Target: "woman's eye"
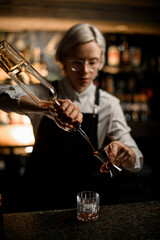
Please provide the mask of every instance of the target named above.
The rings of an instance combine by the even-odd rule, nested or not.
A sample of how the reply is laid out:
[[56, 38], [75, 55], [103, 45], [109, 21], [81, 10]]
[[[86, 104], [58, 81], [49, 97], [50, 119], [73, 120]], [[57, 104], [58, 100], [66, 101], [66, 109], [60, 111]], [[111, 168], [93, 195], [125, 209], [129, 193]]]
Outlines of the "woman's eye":
[[94, 65], [98, 63], [96, 61], [92, 61], [88, 63], [90, 64], [88, 65]]
[[82, 62], [78, 61], [75, 61], [74, 64], [77, 65], [82, 65]]

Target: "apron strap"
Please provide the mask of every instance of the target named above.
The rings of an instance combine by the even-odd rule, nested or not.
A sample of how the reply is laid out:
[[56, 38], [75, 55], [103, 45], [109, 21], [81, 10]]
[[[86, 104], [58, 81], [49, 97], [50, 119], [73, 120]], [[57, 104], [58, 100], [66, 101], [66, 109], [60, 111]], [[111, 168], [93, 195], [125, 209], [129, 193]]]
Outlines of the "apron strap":
[[96, 88], [95, 99], [95, 104], [99, 106], [99, 88]]
[[94, 107], [93, 112], [93, 118], [96, 118], [97, 114], [97, 104], [99, 107], [99, 88], [96, 88], [95, 97]]

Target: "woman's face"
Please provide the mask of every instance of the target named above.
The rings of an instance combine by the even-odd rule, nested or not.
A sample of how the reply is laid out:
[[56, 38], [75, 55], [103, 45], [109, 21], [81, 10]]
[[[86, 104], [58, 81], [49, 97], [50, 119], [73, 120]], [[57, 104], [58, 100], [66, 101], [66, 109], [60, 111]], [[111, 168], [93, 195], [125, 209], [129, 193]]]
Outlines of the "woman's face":
[[78, 44], [75, 46], [70, 50], [68, 58], [65, 60], [64, 65], [65, 72], [72, 86], [76, 91], [80, 93], [82, 92], [89, 87], [90, 84], [95, 78], [99, 69], [101, 62], [101, 50], [100, 48], [95, 41], [91, 41], [91, 42], [84, 43], [82, 44]]

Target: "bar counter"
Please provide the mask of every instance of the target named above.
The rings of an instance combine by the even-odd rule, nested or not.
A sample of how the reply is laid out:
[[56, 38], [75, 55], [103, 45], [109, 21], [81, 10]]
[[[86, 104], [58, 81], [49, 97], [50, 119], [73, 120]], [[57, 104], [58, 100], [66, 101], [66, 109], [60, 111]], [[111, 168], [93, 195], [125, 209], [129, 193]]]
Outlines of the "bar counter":
[[100, 219], [94, 222], [81, 222], [76, 219], [76, 209], [42, 211], [34, 212], [12, 213], [5, 213], [3, 219], [3, 223], [5, 240], [57, 240], [73, 240], [71, 239], [78, 240], [105, 240], [127, 240], [125, 239], [134, 240], [156, 240], [160, 239], [160, 201], [152, 201], [148, 202], [143, 202], [122, 204], [101, 206], [100, 211]]

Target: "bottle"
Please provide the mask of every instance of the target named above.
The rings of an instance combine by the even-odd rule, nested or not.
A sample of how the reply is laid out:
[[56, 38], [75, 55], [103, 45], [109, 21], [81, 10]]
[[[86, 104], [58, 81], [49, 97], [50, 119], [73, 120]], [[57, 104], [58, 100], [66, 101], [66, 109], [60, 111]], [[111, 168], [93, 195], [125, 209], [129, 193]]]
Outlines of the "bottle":
[[126, 36], [121, 36], [122, 44], [119, 45], [119, 48], [121, 52], [121, 65], [122, 67], [126, 67], [130, 65], [130, 56], [129, 47], [129, 43]]
[[[12, 79], [33, 99], [36, 104], [43, 108], [47, 108], [48, 109], [49, 107], [53, 108], [53, 103], [58, 104], [58, 101], [56, 101], [57, 96], [56, 91], [53, 86], [46, 81], [40, 74], [40, 73], [35, 70], [15, 49], [6, 41], [2, 41], [1, 43], [0, 41], [0, 66], [10, 77]], [[30, 86], [31, 84], [31, 80], [32, 78], [32, 82], [34, 78], [34, 82], [44, 89], [45, 88], [47, 95], [47, 97], [39, 99], [38, 96], [36, 96], [35, 92], [33, 93]]]
[[130, 59], [131, 67], [134, 68], [140, 67], [142, 59], [142, 50], [140, 44], [140, 42], [138, 40], [136, 35], [132, 36], [132, 38], [130, 44], [130, 49], [129, 47], [130, 53]]
[[139, 67], [141, 63], [141, 48], [140, 47], [132, 46], [130, 48], [131, 65], [133, 67]]
[[115, 35], [111, 35], [110, 38], [110, 44], [109, 42], [110, 46], [108, 48], [108, 52], [107, 57], [108, 61], [108, 65], [112, 67], [116, 67], [119, 66], [120, 62], [120, 51], [116, 43], [116, 37]]

